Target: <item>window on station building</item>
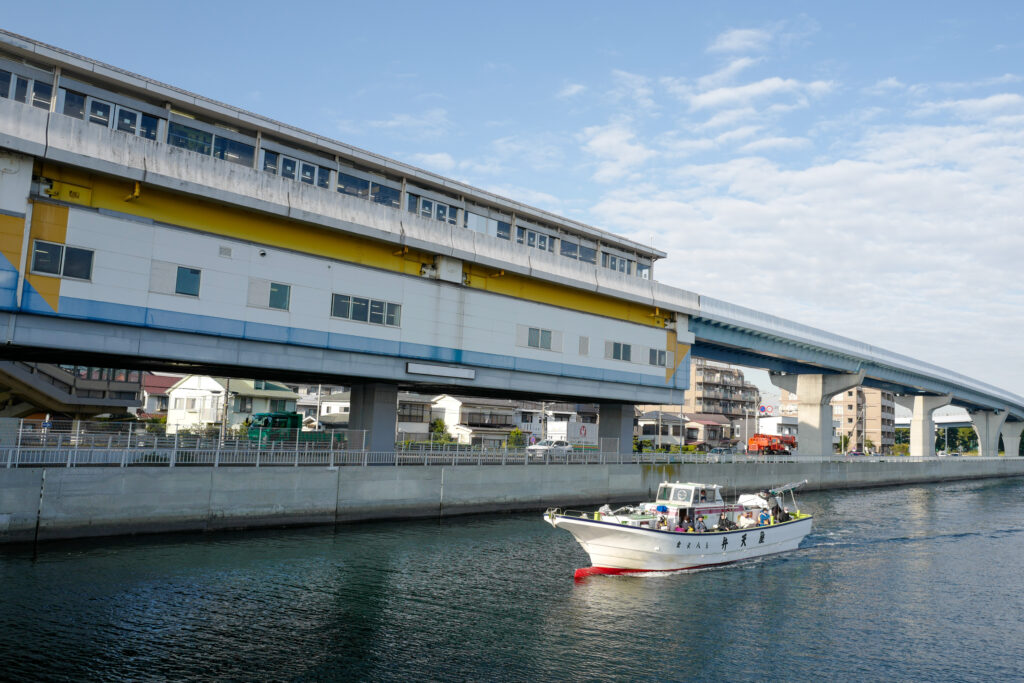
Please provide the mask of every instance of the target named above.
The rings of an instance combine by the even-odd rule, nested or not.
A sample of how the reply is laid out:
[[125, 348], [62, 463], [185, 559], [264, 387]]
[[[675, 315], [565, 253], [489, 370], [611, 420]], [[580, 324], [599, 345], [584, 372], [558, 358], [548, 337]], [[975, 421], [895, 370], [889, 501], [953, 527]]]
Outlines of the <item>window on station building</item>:
[[365, 199], [368, 199], [370, 194], [370, 181], [338, 171], [337, 192]]
[[198, 297], [200, 289], [200, 281], [201, 273], [200, 269], [180, 266], [177, 266], [175, 293], [188, 296]]
[[396, 303], [344, 294], [332, 294], [331, 313], [332, 317], [373, 324], [397, 327], [401, 326], [401, 305]]
[[37, 273], [84, 280], [90, 280], [94, 254], [92, 250], [70, 247], [64, 245], [36, 240], [33, 247], [32, 271]]
[[498, 237], [507, 240], [511, 239], [511, 224], [508, 222], [492, 218], [466, 210], [464, 213], [464, 227], [473, 231]]
[[255, 146], [229, 139], [218, 135], [215, 137], [212, 156], [216, 158], [225, 160], [245, 166], [252, 167], [255, 155]]
[[168, 143], [174, 146], [209, 156], [212, 150], [213, 142], [213, 134], [172, 121], [168, 126]]
[[9, 98], [12, 80], [12, 74], [8, 71], [4, 70], [0, 70], [0, 98]]
[[290, 302], [290, 285], [275, 282], [271, 282], [270, 285], [268, 307], [281, 310], [288, 310]]
[[52, 84], [37, 80], [33, 81], [32, 96], [32, 105], [35, 107], [49, 110], [52, 96]]
[[609, 253], [602, 253], [602, 266], [611, 270], [626, 274], [632, 274], [633, 270], [633, 261], [621, 256], [617, 256]]
[[416, 213], [424, 218], [433, 219], [449, 224], [456, 225], [458, 220], [458, 207], [447, 204], [411, 193], [407, 193], [407, 210], [411, 213]]
[[665, 350], [650, 349], [649, 361], [650, 365], [665, 367], [667, 360], [667, 354]]
[[552, 346], [552, 331], [538, 328], [529, 328], [528, 333], [528, 341], [527, 345], [532, 348], [551, 350]]
[[371, 183], [370, 194], [370, 199], [375, 203], [399, 209], [400, 205], [401, 190], [376, 183]]
[[615, 360], [631, 361], [631, 345], [629, 344], [617, 342], [611, 342], [611, 350], [610, 357]]
[[524, 244], [529, 247], [551, 252], [555, 252], [555, 246], [556, 238], [552, 236], [524, 227], [517, 227], [516, 232], [516, 241], [520, 244]]

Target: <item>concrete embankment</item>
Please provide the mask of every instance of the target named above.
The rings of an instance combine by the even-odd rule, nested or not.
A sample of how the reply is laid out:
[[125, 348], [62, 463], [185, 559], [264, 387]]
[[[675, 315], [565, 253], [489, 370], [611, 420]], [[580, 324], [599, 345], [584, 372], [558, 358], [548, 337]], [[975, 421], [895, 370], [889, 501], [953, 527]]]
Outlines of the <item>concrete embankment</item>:
[[966, 458], [920, 461], [906, 459], [776, 463], [707, 464], [556, 465], [550, 466], [363, 467], [161, 468], [58, 468], [0, 469], [0, 543], [140, 533], [334, 523], [538, 509], [549, 506], [580, 507], [607, 502], [634, 502], [651, 499], [660, 481], [692, 481], [722, 484], [729, 495], [807, 478], [806, 490], [867, 487], [992, 477], [1024, 476], [1024, 458]]

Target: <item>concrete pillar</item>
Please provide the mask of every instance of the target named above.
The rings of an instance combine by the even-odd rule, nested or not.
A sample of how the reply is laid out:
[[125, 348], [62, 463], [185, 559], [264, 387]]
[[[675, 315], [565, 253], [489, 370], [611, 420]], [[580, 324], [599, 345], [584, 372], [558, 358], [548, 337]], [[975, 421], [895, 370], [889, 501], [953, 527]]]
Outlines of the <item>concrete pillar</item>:
[[364, 383], [351, 386], [349, 429], [368, 431], [365, 448], [370, 451], [383, 452], [394, 452], [397, 423], [397, 386], [383, 383]]
[[770, 373], [770, 379], [773, 384], [790, 392], [796, 394], [798, 403], [798, 452], [805, 455], [831, 455], [833, 439], [832, 409], [829, 401], [834, 395], [860, 385], [863, 381], [865, 373], [861, 370], [856, 373], [783, 375], [775, 372]]
[[1004, 452], [1006, 456], [1018, 456], [1020, 452], [1020, 443], [1022, 431], [1024, 431], [1024, 422], [1005, 422], [1002, 427], [1002, 434], [1004, 446]]
[[997, 411], [977, 410], [979, 411], [969, 411], [972, 419], [973, 425], [979, 440], [979, 455], [983, 457], [995, 457], [998, 453], [998, 442], [1001, 429], [1008, 415], [1005, 410]]
[[598, 435], [600, 448], [604, 448], [604, 439], [618, 439], [618, 453], [623, 454], [631, 454], [633, 450], [633, 437], [634, 407], [630, 404], [608, 403], [600, 403], [599, 408]]
[[935, 427], [932, 413], [937, 409], [950, 404], [952, 400], [952, 393], [944, 396], [936, 396], [910, 395], [898, 397], [899, 404], [911, 410], [912, 414], [910, 429], [910, 446], [909, 455], [915, 457], [933, 457], [935, 453]]

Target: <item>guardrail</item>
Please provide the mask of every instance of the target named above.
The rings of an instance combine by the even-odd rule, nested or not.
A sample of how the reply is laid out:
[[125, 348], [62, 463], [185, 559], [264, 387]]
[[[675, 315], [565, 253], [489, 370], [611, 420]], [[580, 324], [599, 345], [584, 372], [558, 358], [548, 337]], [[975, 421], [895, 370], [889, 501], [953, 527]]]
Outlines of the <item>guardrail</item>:
[[[523, 450], [453, 450], [393, 451], [381, 452], [337, 449], [295, 448], [290, 444], [274, 444], [260, 448], [238, 448], [239, 442], [235, 442], [236, 448], [212, 448], [203, 446], [171, 448], [156, 448], [144, 446], [117, 448], [0, 447], [0, 468], [53, 467], [323, 467], [332, 468], [346, 466], [537, 466], [560, 465], [657, 464], [730, 464], [871, 462], [875, 463], [942, 460], [960, 460], [956, 458], [911, 458], [907, 456], [829, 456], [714, 454], [621, 453], [592, 451], [577, 451], [564, 456], [530, 454]], [[980, 459], [970, 456], [962, 460]]]

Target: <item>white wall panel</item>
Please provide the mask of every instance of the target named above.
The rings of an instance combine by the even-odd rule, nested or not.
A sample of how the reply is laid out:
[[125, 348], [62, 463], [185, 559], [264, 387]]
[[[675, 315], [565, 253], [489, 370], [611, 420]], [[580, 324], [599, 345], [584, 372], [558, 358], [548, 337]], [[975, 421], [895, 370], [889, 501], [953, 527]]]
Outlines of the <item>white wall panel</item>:
[[[427, 278], [393, 273], [166, 226], [154, 225], [80, 209], [72, 209], [68, 241], [96, 251], [93, 283], [63, 281], [62, 295], [192, 314], [438, 347], [509, 356], [559, 364], [646, 374], [663, 378], [664, 368], [648, 365], [648, 349], [665, 349], [665, 330], [472, 289]], [[402, 326], [391, 327], [330, 317], [330, 305], [333, 292], [381, 300], [402, 305]], [[173, 294], [178, 264], [201, 269], [201, 290], [198, 298]], [[289, 311], [268, 308], [271, 281], [290, 285]], [[525, 333], [530, 326], [552, 331], [552, 350], [528, 348]], [[632, 363], [609, 359], [611, 341], [632, 343]], [[589, 344], [581, 347], [580, 336], [587, 336]], [[230, 250], [230, 257], [221, 255], [223, 246]]]

